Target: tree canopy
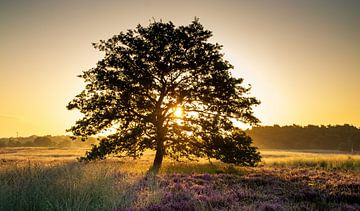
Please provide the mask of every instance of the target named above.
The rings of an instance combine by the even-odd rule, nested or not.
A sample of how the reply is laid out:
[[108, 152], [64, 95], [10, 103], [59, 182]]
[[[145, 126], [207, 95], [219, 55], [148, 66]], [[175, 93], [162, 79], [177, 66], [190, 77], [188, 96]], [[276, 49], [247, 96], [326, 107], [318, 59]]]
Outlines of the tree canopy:
[[260, 121], [253, 115], [252, 106], [260, 104], [256, 98], [248, 96], [250, 88], [242, 86], [243, 79], [233, 77], [230, 71], [234, 67], [223, 58], [222, 46], [208, 41], [212, 36], [212, 32], [205, 29], [196, 18], [190, 25], [177, 27], [171, 22], [152, 22], [146, 27], [139, 25], [135, 28], [94, 44], [94, 47], [105, 54], [95, 67], [84, 72], [80, 77], [84, 79], [86, 84], [86, 88], [68, 104], [67, 109], [77, 109], [85, 115], [69, 130], [76, 136], [85, 138], [110, 128], [115, 132], [99, 140], [99, 144], [94, 146], [83, 159], [88, 160], [105, 158], [109, 154], [115, 154], [127, 156], [138, 157], [147, 149], [156, 150], [153, 168], [157, 171], [161, 165], [163, 156], [167, 155], [177, 160], [183, 157], [190, 159], [198, 157], [213, 157], [223, 161], [252, 166], [260, 160], [260, 156], [255, 147], [251, 147], [251, 138], [234, 127], [233, 120], [256, 125]]

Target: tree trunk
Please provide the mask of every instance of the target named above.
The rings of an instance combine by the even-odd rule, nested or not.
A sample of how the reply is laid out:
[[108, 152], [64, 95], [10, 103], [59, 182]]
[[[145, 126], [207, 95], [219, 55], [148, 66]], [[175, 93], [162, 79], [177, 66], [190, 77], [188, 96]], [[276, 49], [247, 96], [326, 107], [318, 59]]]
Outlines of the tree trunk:
[[163, 148], [161, 149], [157, 149], [153, 164], [152, 168], [151, 166], [151, 171], [156, 174], [158, 173], [160, 168], [161, 168], [162, 163], [164, 154], [164, 150]]
[[152, 167], [150, 169], [151, 172], [155, 174], [156, 174], [160, 171], [159, 170], [161, 167], [164, 155], [165, 153], [164, 144], [162, 141], [159, 143], [158, 144], [154, 160]]
[[157, 104], [156, 115], [156, 120], [157, 120], [155, 124], [156, 126], [156, 152], [153, 164], [149, 171], [153, 174], [157, 174], [162, 164], [163, 159], [165, 152], [164, 142], [165, 138], [165, 128], [163, 127], [164, 117], [162, 116], [161, 103], [165, 95], [161, 94], [160, 98]]

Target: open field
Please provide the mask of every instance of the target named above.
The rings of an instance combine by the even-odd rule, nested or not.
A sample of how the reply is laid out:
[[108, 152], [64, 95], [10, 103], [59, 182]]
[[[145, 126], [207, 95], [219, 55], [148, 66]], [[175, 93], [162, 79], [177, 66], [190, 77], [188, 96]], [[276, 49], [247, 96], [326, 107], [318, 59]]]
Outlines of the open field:
[[300, 151], [270, 150], [262, 150], [263, 159], [262, 164], [265, 166], [290, 167], [313, 168], [333, 170], [351, 170], [360, 171], [360, 154], [353, 154], [336, 151]]
[[[308, 150], [308, 151], [265, 150], [261, 150], [262, 160], [260, 166], [292, 167], [306, 167], [326, 169], [336, 169], [360, 171], [360, 154], [353, 154], [336, 151], [312, 151]], [[55, 161], [72, 161], [84, 155], [87, 149], [88, 148], [59, 148], [37, 147], [15, 147], [13, 148], [0, 148], [0, 160], [15, 161], [21, 161], [19, 162], [28, 161], [44, 162]], [[133, 162], [137, 166], [141, 163], [147, 165], [151, 164], [154, 154], [153, 152], [147, 152], [140, 160], [132, 161], [132, 159], [121, 159], [122, 161]], [[209, 163], [209, 160], [200, 160], [199, 163]], [[170, 159], [164, 163], [169, 164], [173, 163]], [[182, 166], [185, 163], [181, 163]]]
[[320, 152], [271, 151], [267, 150], [262, 151], [263, 161], [259, 167], [253, 168], [245, 168], [228, 165], [215, 161], [202, 160], [198, 162], [176, 162], [165, 160], [163, 167], [157, 177], [145, 176], [153, 158], [153, 153], [149, 152], [141, 160], [121, 159], [115, 158], [103, 161], [93, 162], [87, 164], [74, 161], [76, 157], [83, 155], [85, 149], [20, 148], [0, 148], [0, 210], [131, 210], [284, 210], [360, 210], [360, 155], [341, 154], [332, 152]]

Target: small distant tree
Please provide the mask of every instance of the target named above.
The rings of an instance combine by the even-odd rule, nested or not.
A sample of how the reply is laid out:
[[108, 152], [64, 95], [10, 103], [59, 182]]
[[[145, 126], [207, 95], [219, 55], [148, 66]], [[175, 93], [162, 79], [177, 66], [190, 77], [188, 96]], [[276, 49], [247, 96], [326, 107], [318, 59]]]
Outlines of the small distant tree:
[[13, 138], [9, 138], [9, 140], [7, 144], [8, 147], [20, 147], [21, 145], [21, 144], [18, 140]]
[[6, 147], [7, 145], [6, 141], [2, 140], [0, 140], [0, 149], [2, 147]]
[[230, 70], [234, 68], [228, 61], [224, 60], [221, 45], [208, 42], [213, 33], [205, 29], [196, 18], [190, 25], [175, 27], [173, 23], [153, 22], [147, 28], [139, 25], [134, 29], [114, 36], [106, 41], [102, 40], [93, 45], [105, 54], [103, 59], [98, 62], [96, 67], [84, 72], [80, 77], [84, 79], [86, 84], [86, 88], [68, 104], [67, 109], [79, 109], [84, 115], [69, 131], [85, 140], [89, 136], [97, 134], [112, 127], [113, 134], [106, 136], [85, 155], [84, 160], [103, 159], [109, 154], [116, 154], [135, 157], [141, 156], [145, 149], [156, 150], [152, 170], [158, 171], [162, 163], [163, 157], [167, 155], [177, 160], [183, 157], [190, 159], [198, 157], [211, 157], [227, 162], [251, 166], [255, 165], [260, 160], [260, 156], [255, 147], [251, 147], [252, 140], [243, 133], [239, 133], [233, 125], [234, 120], [256, 125], [259, 121], [253, 116], [252, 107], [260, 103], [256, 98], [247, 96], [250, 88], [242, 86], [243, 79], [232, 77]]
[[34, 146], [37, 147], [47, 147], [54, 146], [55, 144], [49, 137], [45, 136], [43, 137], [39, 137], [35, 138], [34, 142], [33, 143]]
[[57, 142], [57, 147], [64, 148], [68, 148], [72, 146], [71, 140], [64, 140], [60, 141], [58, 144]]

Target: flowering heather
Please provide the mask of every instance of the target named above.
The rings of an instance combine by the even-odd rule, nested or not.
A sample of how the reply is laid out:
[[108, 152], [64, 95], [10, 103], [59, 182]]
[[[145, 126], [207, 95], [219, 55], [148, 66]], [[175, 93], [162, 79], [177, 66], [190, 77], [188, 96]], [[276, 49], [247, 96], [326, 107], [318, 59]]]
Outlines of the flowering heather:
[[351, 175], [339, 172], [331, 172], [315, 170], [303, 169], [267, 168], [259, 168], [253, 173], [243, 176], [227, 174], [173, 174], [163, 175], [157, 178], [160, 187], [161, 197], [160, 201], [151, 204], [143, 209], [150, 210], [261, 210], [290, 210], [294, 209], [317, 210], [326, 210], [330, 209], [347, 210], [355, 210], [360, 209], [360, 178], [356, 175]]

